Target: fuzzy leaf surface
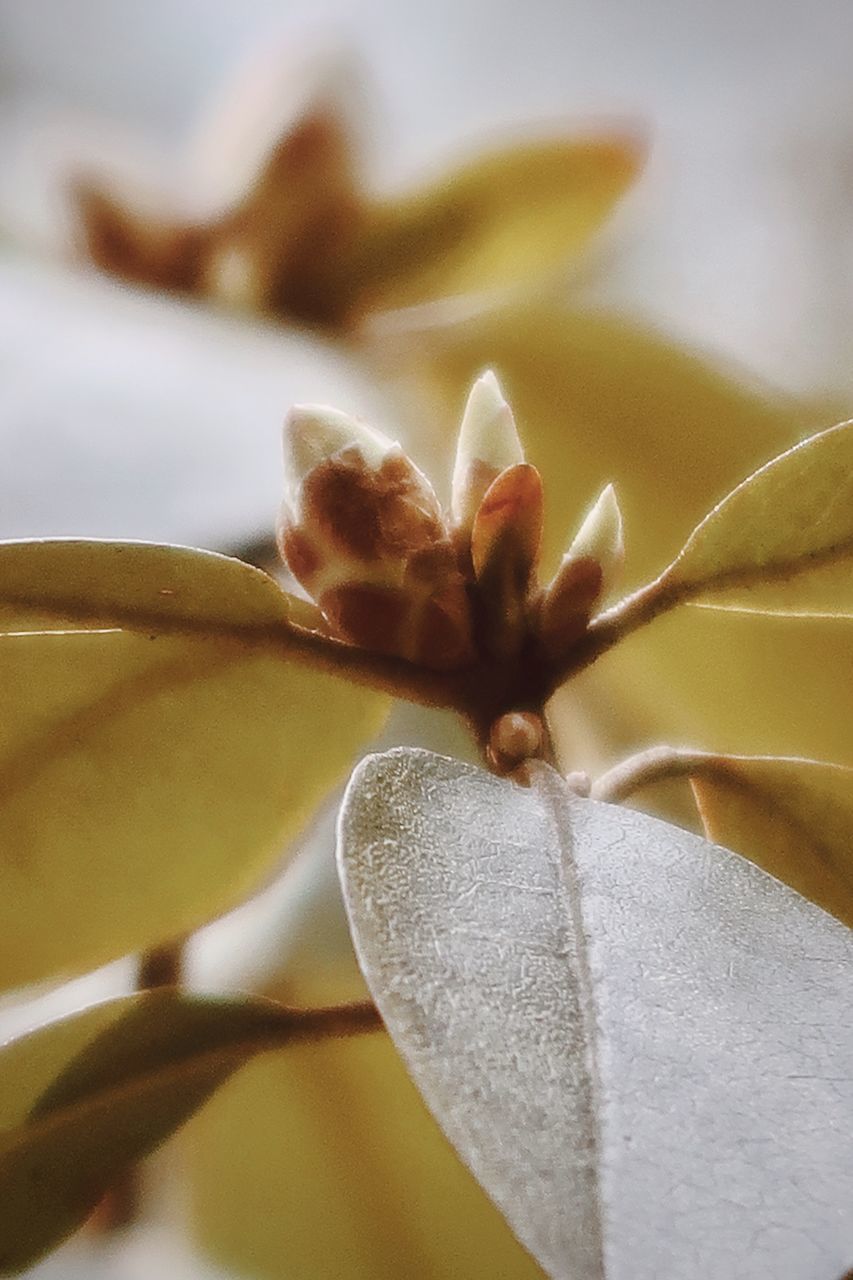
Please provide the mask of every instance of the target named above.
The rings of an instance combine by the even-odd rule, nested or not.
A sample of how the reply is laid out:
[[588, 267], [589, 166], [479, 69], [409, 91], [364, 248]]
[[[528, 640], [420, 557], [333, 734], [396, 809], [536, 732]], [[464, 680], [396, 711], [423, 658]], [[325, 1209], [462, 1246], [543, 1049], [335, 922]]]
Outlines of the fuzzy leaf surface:
[[229, 906], [253, 888], [381, 722], [385, 699], [287, 661], [257, 639], [274, 633], [287, 617], [287, 598], [269, 577], [238, 562], [204, 552], [145, 544], [60, 541], [0, 544], [0, 683], [4, 712], [0, 729], [0, 987], [8, 988], [87, 968], [139, 948], [173, 938]]
[[571, 797], [557, 776], [542, 766], [530, 790], [428, 752], [398, 751], [364, 761], [351, 782], [339, 824], [339, 857], [355, 940], [365, 975], [395, 1043], [444, 1130], [546, 1272], [559, 1280], [654, 1280], [662, 1276], [795, 1280], [842, 1273], [853, 1248], [853, 1184], [849, 1140], [853, 1111], [851, 1001], [853, 938], [840, 923], [736, 855], [642, 814]]
[[798, 758], [722, 757], [718, 768], [694, 776], [691, 783], [708, 838], [756, 862], [853, 927], [853, 768]]
[[160, 990], [104, 1003], [50, 1024], [0, 1049], [0, 1275], [13, 1274], [30, 1265], [82, 1223], [119, 1172], [131, 1162], [150, 1152], [182, 1124], [236, 1069], [260, 1053], [306, 1037], [306, 1026], [299, 1014], [263, 1000], [210, 1000]]
[[760, 468], [734, 489], [696, 528], [664, 578], [667, 586], [710, 595], [710, 602], [722, 607], [751, 609], [760, 612], [853, 616], [853, 422], [846, 422], [806, 439]]

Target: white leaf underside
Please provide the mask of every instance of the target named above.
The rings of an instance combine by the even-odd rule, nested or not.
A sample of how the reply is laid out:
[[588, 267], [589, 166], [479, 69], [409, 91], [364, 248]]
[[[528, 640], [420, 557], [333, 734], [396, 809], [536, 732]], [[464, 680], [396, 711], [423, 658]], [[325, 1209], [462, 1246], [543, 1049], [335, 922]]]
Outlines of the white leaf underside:
[[338, 828], [341, 871], [360, 963], [390, 1032], [439, 1124], [533, 1255], [558, 1280], [837, 1280], [853, 1257], [853, 935], [839, 923], [740, 857], [645, 815], [570, 796], [558, 776], [541, 765], [530, 790], [426, 751], [402, 750], [366, 759], [351, 781]]

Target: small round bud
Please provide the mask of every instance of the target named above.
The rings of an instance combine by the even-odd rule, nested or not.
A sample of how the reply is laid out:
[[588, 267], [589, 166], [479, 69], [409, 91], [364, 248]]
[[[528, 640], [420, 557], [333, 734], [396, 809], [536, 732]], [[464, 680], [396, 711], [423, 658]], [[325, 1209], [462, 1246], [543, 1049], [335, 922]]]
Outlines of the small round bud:
[[491, 760], [500, 771], [510, 771], [525, 761], [536, 757], [541, 753], [545, 738], [544, 727], [540, 716], [529, 712], [513, 712], [502, 715], [494, 722], [489, 735], [488, 750]]

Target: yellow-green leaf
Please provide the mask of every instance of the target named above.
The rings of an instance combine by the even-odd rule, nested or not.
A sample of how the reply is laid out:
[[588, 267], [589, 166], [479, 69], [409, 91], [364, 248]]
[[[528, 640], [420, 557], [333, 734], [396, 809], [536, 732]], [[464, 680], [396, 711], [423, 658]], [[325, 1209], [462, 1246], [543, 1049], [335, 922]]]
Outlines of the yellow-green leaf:
[[363, 311], [396, 309], [466, 294], [481, 294], [525, 284], [552, 271], [587, 243], [637, 174], [643, 155], [637, 137], [613, 132], [596, 137], [525, 142], [476, 159], [408, 198], [375, 206], [354, 254], [352, 288]]
[[853, 927], [853, 769], [803, 758], [741, 757], [716, 757], [711, 768], [701, 770], [691, 781], [708, 838], [738, 852], [769, 871]]
[[[462, 1165], [432, 1119], [392, 1044], [384, 1037], [362, 1038], [297, 1046], [285, 1055], [268, 1056], [240, 1071], [191, 1123], [193, 1212], [200, 1245], [227, 1271], [267, 1280], [289, 1280], [297, 1276], [350, 1280], [419, 1280], [458, 1276], [471, 1280], [542, 1280], [543, 1273], [511, 1234], [498, 1211]], [[294, 1152], [299, 1151], [298, 1176], [293, 1176]]]
[[0, 543], [0, 623], [5, 633], [15, 626], [21, 630], [36, 631], [41, 627], [69, 627], [74, 621], [93, 629], [113, 626], [134, 631], [243, 632], [283, 623], [288, 618], [288, 597], [270, 576], [229, 557], [188, 548], [144, 543], [67, 539], [49, 539], [37, 541]]
[[847, 422], [808, 438], [766, 464], [735, 488], [695, 529], [677, 558], [661, 578], [663, 590], [708, 595], [711, 603], [771, 612], [853, 616], [853, 422]]
[[287, 599], [268, 576], [222, 556], [154, 545], [61, 541], [0, 544], [0, 943], [0, 987], [8, 988], [97, 965], [121, 954], [177, 936], [230, 906], [270, 872], [285, 846], [351, 764], [358, 747], [376, 731], [384, 714], [385, 698], [287, 661], [257, 637], [273, 635], [287, 617]]
[[[228, 1076], [258, 1053], [344, 1028], [336, 1010], [317, 1018], [261, 1000], [214, 1000], [189, 997], [163, 990], [107, 1002], [37, 1030], [0, 1049], [0, 1274], [12, 1274], [30, 1265], [80, 1225], [118, 1174], [129, 1163], [148, 1153], [179, 1127]], [[380, 1024], [360, 1010], [351, 1025], [364, 1031]]]
[[[192, 1219], [197, 1242], [225, 1271], [265, 1280], [402, 1280], [437, 1280], [452, 1276], [472, 1280], [542, 1280], [544, 1274], [513, 1236], [498, 1211], [459, 1160], [428, 1111], [387, 1036], [364, 1036], [295, 1045], [285, 1054], [267, 1055], [239, 1072], [193, 1118], [182, 1135], [190, 1178]], [[265, 994], [312, 1006], [364, 999], [367, 993], [352, 951], [331, 849], [322, 845], [308, 865], [304, 860], [288, 871], [291, 891], [276, 931], [275, 958], [266, 955]], [[299, 1151], [299, 1177], [293, 1177], [293, 1151]]]
[[[673, 611], [625, 639], [560, 691], [554, 709], [555, 727], [566, 767], [585, 767], [597, 774], [628, 753], [662, 742], [734, 754], [788, 755], [830, 760], [853, 766], [853, 647], [847, 618], [793, 618], [735, 612], [687, 608]], [[686, 782], [668, 785], [665, 803], [655, 808], [688, 823], [696, 821], [695, 805]], [[672, 791], [680, 792], [680, 802], [672, 804]]]

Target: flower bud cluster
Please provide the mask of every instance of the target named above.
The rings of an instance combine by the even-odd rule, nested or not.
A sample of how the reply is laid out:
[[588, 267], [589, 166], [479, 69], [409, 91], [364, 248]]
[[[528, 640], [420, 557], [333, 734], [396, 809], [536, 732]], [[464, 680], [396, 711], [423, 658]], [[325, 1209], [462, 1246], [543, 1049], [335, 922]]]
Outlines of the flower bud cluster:
[[403, 657], [424, 666], [445, 669], [464, 665], [473, 658], [468, 593], [438, 500], [428, 481], [392, 439], [333, 408], [297, 406], [290, 413], [284, 430], [286, 489], [278, 531], [279, 546], [287, 566], [318, 605], [336, 636], [362, 647]]
[[537, 470], [525, 462], [513, 415], [492, 372], [475, 381], [464, 413], [453, 476], [450, 515], [447, 519], [428, 480], [392, 439], [343, 413], [321, 406], [297, 406], [289, 413], [284, 432], [286, 486], [278, 532], [279, 546], [286, 564], [320, 609], [332, 633], [347, 642], [441, 671], [464, 667], [479, 657], [503, 663], [536, 655], [559, 662], [586, 629], [595, 606], [610, 586], [623, 554], [621, 517], [612, 486], [608, 486], [585, 518], [550, 585], [540, 590], [537, 575], [543, 520], [542, 484]]

